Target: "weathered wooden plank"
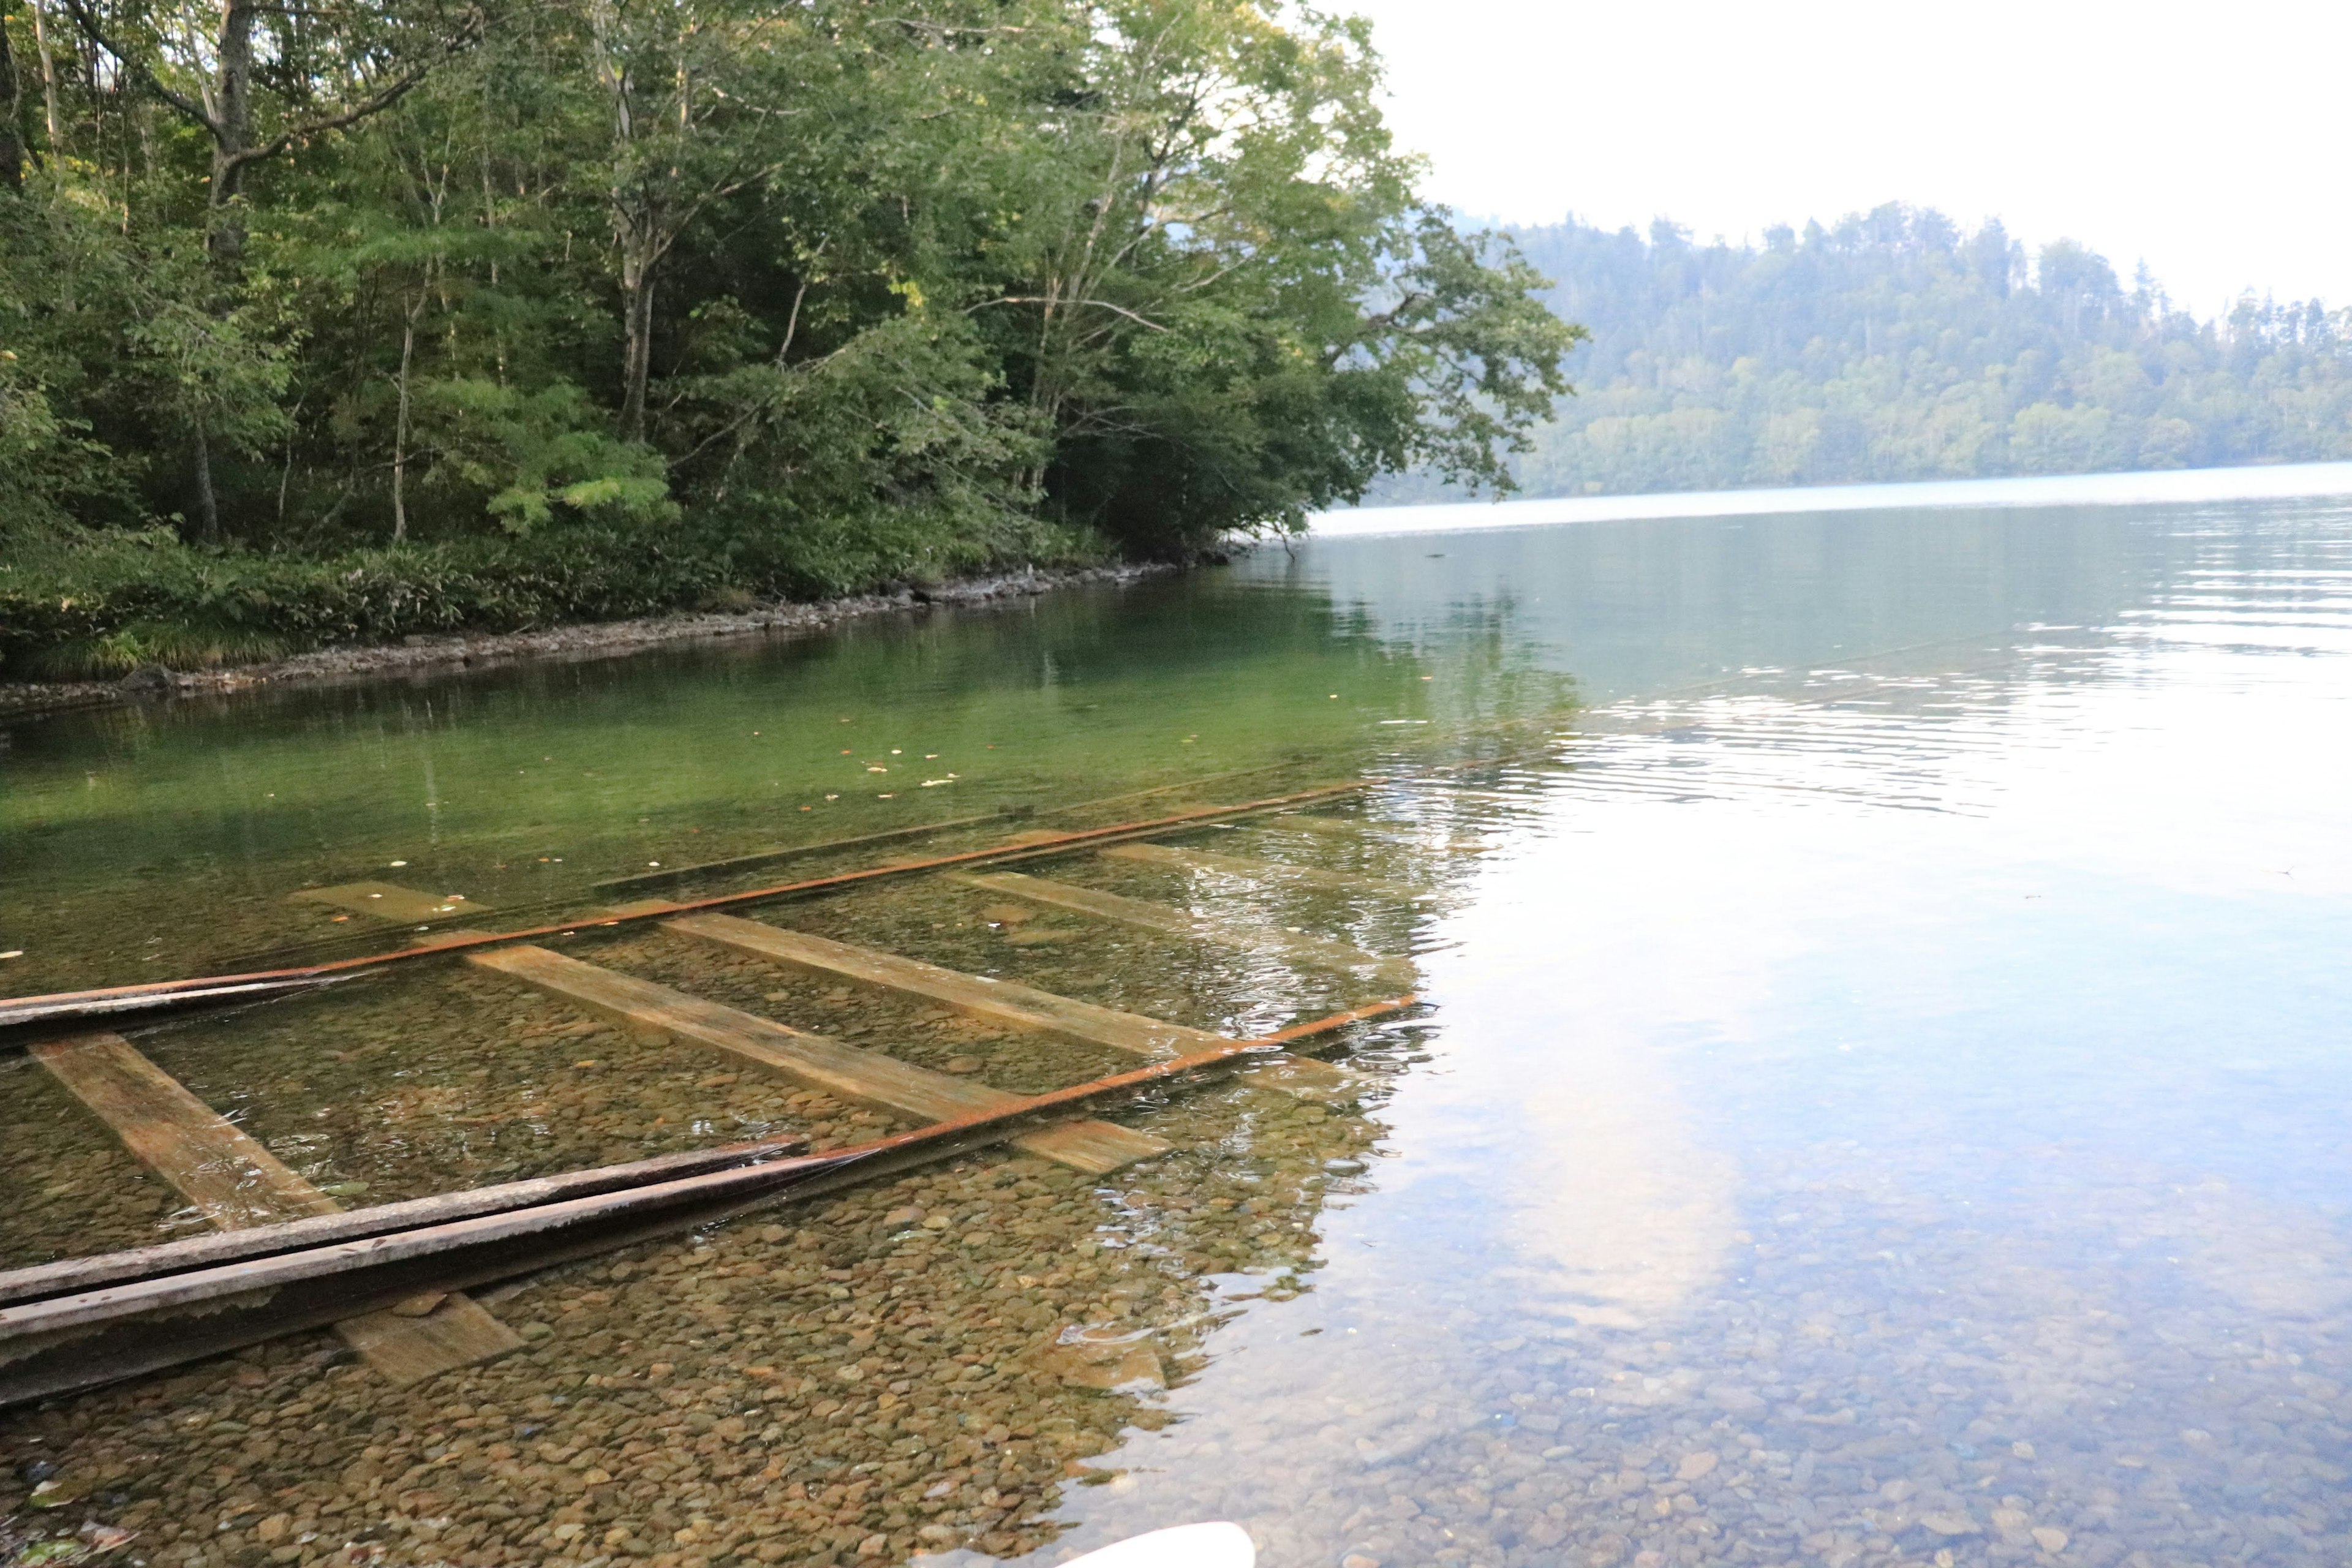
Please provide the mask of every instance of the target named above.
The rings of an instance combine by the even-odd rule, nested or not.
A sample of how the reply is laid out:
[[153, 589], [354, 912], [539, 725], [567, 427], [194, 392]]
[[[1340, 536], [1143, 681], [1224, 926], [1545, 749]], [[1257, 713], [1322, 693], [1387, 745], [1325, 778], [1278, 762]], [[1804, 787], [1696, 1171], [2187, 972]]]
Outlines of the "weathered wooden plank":
[[492, 906], [472, 901], [458, 894], [442, 898], [396, 885], [379, 881], [363, 881], [331, 887], [300, 890], [290, 896], [294, 901], [316, 903], [402, 923], [420, 923], [449, 920], [490, 911]]
[[27, 1053], [115, 1132], [129, 1150], [219, 1228], [233, 1229], [336, 1211], [341, 1205], [273, 1157], [262, 1144], [216, 1113], [119, 1035], [95, 1034], [31, 1045]]
[[[1047, 993], [1013, 982], [969, 974], [905, 957], [861, 948], [739, 917], [706, 913], [666, 922], [663, 929], [715, 943], [800, 971], [924, 998], [979, 1018], [1152, 1058], [1206, 1049], [1228, 1042], [1220, 1035]], [[1354, 1076], [1324, 1062], [1285, 1057], [1244, 1076], [1295, 1093], [1326, 1095], [1354, 1083]]]
[[[132, 1152], [221, 1229], [241, 1228], [336, 1212], [340, 1205], [270, 1154], [265, 1147], [216, 1113], [117, 1034], [95, 1034], [35, 1044], [27, 1052], [121, 1138]], [[387, 1310], [366, 1313], [336, 1324], [336, 1332], [387, 1380], [403, 1386], [454, 1368], [481, 1362], [521, 1347], [522, 1339], [468, 1297], [453, 1292], [415, 1315]]]
[[[1295, 812], [1271, 816], [1248, 826], [1254, 829], [1297, 829], [1329, 837], [1362, 841], [1368, 834], [1414, 834], [1417, 830], [1412, 824], [1390, 820], [1337, 816]], [[1433, 847], [1452, 853], [1475, 854], [1487, 852], [1491, 846], [1474, 840], [1455, 838], [1433, 846], [1424, 843], [1423, 847]]]
[[701, 877], [731, 874], [812, 856], [926, 837], [1004, 819], [1008, 814], [1000, 811], [838, 838], [773, 848], [715, 860], [656, 869], [591, 884], [598, 892], [665, 886]]
[[1305, 831], [1333, 837], [1359, 838], [1369, 829], [1392, 825], [1370, 821], [1359, 817], [1342, 817], [1302, 812], [1286, 812], [1266, 816], [1259, 826]]
[[1207, 921], [1171, 907], [1018, 873], [958, 874], [950, 874], [959, 882], [1111, 921], [1239, 950], [1272, 953], [1297, 964], [1372, 979], [1384, 984], [1411, 985], [1413, 976], [1410, 962], [1381, 958], [1344, 943], [1297, 932], [1238, 925], [1227, 920]]
[[1282, 883], [1346, 892], [1363, 892], [1407, 901], [1427, 901], [1439, 895], [1400, 883], [1360, 875], [1147, 843], [1114, 846], [1098, 852], [1105, 857], [1194, 870], [1232, 875], [1265, 882]]
[[[516, 946], [473, 954], [468, 962], [538, 986], [629, 1026], [658, 1031], [753, 1060], [803, 1085], [846, 1101], [930, 1121], [945, 1121], [1019, 1102], [1021, 1096], [914, 1066], [538, 947]], [[1016, 1146], [1093, 1174], [1165, 1152], [1171, 1145], [1147, 1134], [1099, 1121], [1079, 1121], [1024, 1132], [1013, 1141]]]

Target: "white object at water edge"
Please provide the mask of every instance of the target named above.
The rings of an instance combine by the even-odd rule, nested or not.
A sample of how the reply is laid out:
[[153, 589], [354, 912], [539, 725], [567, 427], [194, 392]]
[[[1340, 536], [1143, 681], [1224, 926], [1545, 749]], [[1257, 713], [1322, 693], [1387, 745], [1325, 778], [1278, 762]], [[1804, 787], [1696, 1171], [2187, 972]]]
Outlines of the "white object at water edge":
[[1247, 1532], [1236, 1524], [1217, 1521], [1160, 1530], [1092, 1552], [1064, 1564], [1062, 1568], [1255, 1568], [1255, 1547]]

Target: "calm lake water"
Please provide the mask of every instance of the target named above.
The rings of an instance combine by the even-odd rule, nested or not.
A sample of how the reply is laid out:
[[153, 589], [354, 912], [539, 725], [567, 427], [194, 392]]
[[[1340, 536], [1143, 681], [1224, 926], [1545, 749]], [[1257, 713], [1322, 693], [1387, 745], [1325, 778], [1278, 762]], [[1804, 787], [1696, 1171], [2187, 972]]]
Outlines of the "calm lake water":
[[[2352, 500], [2271, 500], [1675, 518], [1305, 542], [1190, 579], [797, 642], [17, 724], [0, 760], [0, 946], [8, 992], [192, 969], [231, 954], [343, 940], [301, 886], [387, 876], [503, 908], [591, 898], [594, 880], [772, 843], [1007, 807], [1044, 811], [1234, 769], [1177, 803], [1371, 774], [1386, 781], [1326, 824], [1219, 830], [1173, 843], [1409, 881], [1438, 894], [1402, 913], [1310, 900], [1271, 918], [1417, 960], [1426, 1011], [1365, 1040], [1384, 1075], [1356, 1153], [1322, 1170], [1286, 1262], [1188, 1264], [1174, 1208], [1106, 1182], [1103, 1244], [1158, 1256], [1200, 1313], [1178, 1378], [1095, 1464], [1113, 1479], [1050, 1497], [1051, 1559], [1163, 1524], [1229, 1517], [1252, 1528], [1270, 1567], [1732, 1563], [2328, 1563], [2352, 1553]], [[1349, 999], [1262, 964], [1151, 970], [1141, 956], [940, 948], [926, 954], [1225, 1029], [1269, 1026]], [[1263, 895], [1226, 875], [1071, 868], [1066, 874], [1238, 919], [1265, 918]], [[1139, 1121], [1182, 1142], [1183, 1100]], [[1248, 1163], [1247, 1126], [1217, 1122], [1233, 1163]]]

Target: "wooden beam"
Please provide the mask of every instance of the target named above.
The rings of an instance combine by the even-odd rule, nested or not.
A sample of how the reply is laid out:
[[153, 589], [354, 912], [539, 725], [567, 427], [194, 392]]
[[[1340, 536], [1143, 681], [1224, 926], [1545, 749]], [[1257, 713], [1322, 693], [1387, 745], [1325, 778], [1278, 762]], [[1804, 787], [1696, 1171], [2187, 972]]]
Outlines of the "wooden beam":
[[1345, 892], [1363, 892], [1407, 901], [1426, 901], [1439, 895], [1391, 881], [1341, 872], [1146, 843], [1115, 846], [1099, 852], [1104, 857], [1171, 867], [1183, 869], [1233, 875], [1264, 882], [1285, 883]]
[[[219, 1228], [236, 1229], [336, 1212], [341, 1205], [275, 1158], [260, 1143], [214, 1111], [119, 1035], [106, 1033], [37, 1043], [27, 1052], [122, 1140], [128, 1148]], [[468, 1297], [452, 1292], [433, 1302], [419, 1301], [350, 1318], [334, 1325], [339, 1336], [389, 1381], [403, 1387], [447, 1370], [485, 1361], [523, 1346], [521, 1338]]]
[[814, 855], [907, 840], [1006, 819], [1012, 813], [1000, 811], [970, 816], [752, 852], [716, 860], [667, 868], [600, 881], [590, 885], [596, 891], [611, 891], [670, 885], [700, 877], [731, 874]]
[[950, 874], [951, 879], [963, 884], [1126, 924], [1234, 949], [1273, 954], [1297, 964], [1374, 980], [1384, 984], [1409, 985], [1414, 976], [1409, 961], [1384, 959], [1343, 943], [1300, 933], [1197, 918], [1183, 910], [1018, 873]]
[[[699, 877], [737, 872], [817, 854], [919, 837], [1035, 814], [1033, 806], [1012, 806], [977, 815], [844, 837], [782, 847], [715, 860], [653, 870], [590, 884], [598, 892], [667, 885]], [[1056, 817], [1171, 793], [1212, 783], [1275, 771], [1297, 764], [1283, 763], [1192, 777], [1171, 784], [1053, 808], [1044, 815]], [[1055, 829], [1013, 835], [1012, 843], [1060, 837]]]
[[[651, 1029], [756, 1061], [795, 1082], [844, 1100], [935, 1122], [1015, 1105], [1024, 1097], [908, 1064], [531, 945], [475, 952], [468, 962], [530, 984], [634, 1027]], [[1023, 1133], [1011, 1142], [1024, 1150], [1090, 1173], [1101, 1173], [1168, 1151], [1170, 1143], [1146, 1134], [1099, 1121], [1073, 1121]]]
[[289, 896], [292, 900], [320, 904], [401, 923], [425, 923], [446, 921], [489, 911], [492, 906], [474, 902], [458, 894], [445, 899], [380, 880], [300, 890]]
[[1260, 826], [1306, 831], [1338, 837], [1360, 837], [1368, 828], [1392, 826], [1357, 817], [1340, 817], [1300, 812], [1289, 812], [1267, 816]]
[[[1272, 816], [1248, 826], [1255, 829], [1297, 829], [1331, 837], [1361, 840], [1370, 833], [1411, 834], [1419, 831], [1414, 824], [1381, 819], [1341, 817], [1294, 812]], [[1434, 847], [1451, 853], [1485, 853], [1490, 846], [1472, 840], [1454, 838]]]
[[[1227, 1040], [1214, 1033], [1076, 1000], [1007, 981], [969, 974], [906, 957], [868, 950], [735, 916], [702, 913], [666, 922], [663, 929], [750, 954], [800, 972], [922, 998], [978, 1018], [1155, 1058], [1211, 1048]], [[1297, 1093], [1326, 1096], [1354, 1084], [1355, 1075], [1311, 1058], [1282, 1057], [1244, 1076], [1251, 1081]]]

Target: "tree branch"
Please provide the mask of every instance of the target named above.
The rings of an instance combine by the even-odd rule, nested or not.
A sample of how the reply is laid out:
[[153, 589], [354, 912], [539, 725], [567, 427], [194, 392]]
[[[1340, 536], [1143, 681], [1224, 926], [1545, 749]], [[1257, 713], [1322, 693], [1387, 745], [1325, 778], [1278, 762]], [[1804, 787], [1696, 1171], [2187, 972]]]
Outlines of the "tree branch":
[[1053, 304], [1059, 306], [1090, 306], [1106, 310], [1131, 320], [1152, 331], [1165, 332], [1171, 330], [1130, 310], [1099, 299], [1076, 297], [1050, 299], [1045, 296], [1009, 296], [980, 302], [969, 309], [974, 310], [999, 305]]
[[167, 86], [142, 61], [108, 37], [84, 0], [63, 0], [77, 28], [96, 47], [116, 58], [133, 84], [217, 137], [222, 130], [219, 122], [200, 102]]
[[[278, 156], [299, 142], [347, 128], [394, 106], [421, 83], [441, 62], [478, 40], [482, 25], [481, 12], [474, 10], [456, 34], [452, 35], [436, 53], [417, 64], [397, 79], [356, 104], [289, 127], [268, 142], [229, 155], [228, 163], [234, 167]], [[80, 0], [66, 0], [79, 10]]]

